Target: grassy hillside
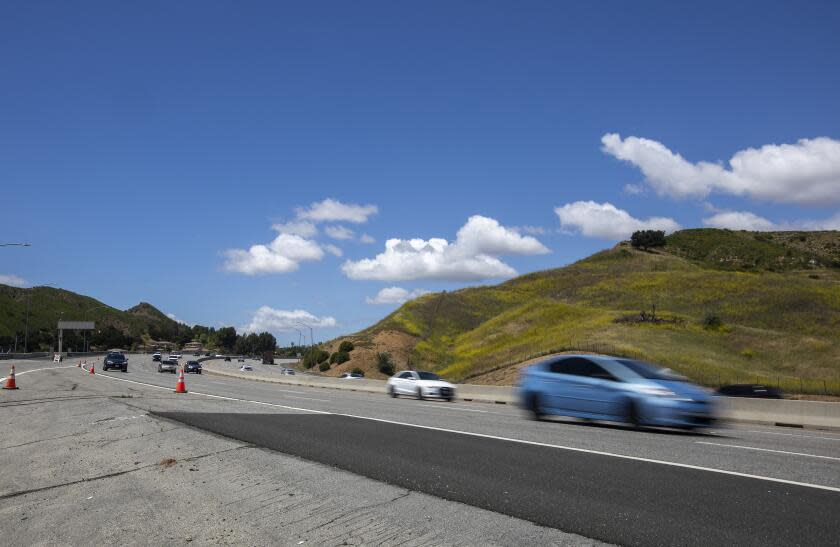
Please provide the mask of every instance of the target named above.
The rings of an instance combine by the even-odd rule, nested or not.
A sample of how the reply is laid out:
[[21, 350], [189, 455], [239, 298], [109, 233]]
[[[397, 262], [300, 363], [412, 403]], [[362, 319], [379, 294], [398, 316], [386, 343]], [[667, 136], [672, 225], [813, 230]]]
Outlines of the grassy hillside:
[[[43, 287], [24, 289], [0, 285], [0, 346], [7, 347], [13, 345], [16, 332], [18, 336], [18, 349], [22, 350], [26, 319], [27, 305], [31, 301], [29, 324], [29, 350], [47, 350], [54, 346], [58, 320], [88, 320], [96, 322], [97, 332], [93, 333], [94, 344], [100, 342], [106, 345], [126, 345], [127, 340], [120, 340], [120, 336], [138, 341], [144, 334], [151, 334], [153, 338], [174, 336], [181, 326], [148, 303], [142, 303], [126, 311], [120, 310], [106, 305], [96, 299], [57, 288]], [[65, 347], [81, 348], [81, 336], [65, 332]]]
[[802, 391], [840, 391], [840, 232], [797, 232], [757, 233], [720, 230], [685, 230], [669, 236], [666, 247], [649, 252], [636, 250], [625, 243], [563, 268], [532, 273], [499, 285], [432, 294], [407, 303], [386, 318], [354, 337], [362, 342], [379, 338], [383, 332], [400, 333], [413, 339], [412, 364], [439, 371], [452, 379], [463, 380], [524, 361], [535, 354], [581, 349], [629, 355], [661, 363], [709, 385], [757, 380], [777, 384], [791, 391]]

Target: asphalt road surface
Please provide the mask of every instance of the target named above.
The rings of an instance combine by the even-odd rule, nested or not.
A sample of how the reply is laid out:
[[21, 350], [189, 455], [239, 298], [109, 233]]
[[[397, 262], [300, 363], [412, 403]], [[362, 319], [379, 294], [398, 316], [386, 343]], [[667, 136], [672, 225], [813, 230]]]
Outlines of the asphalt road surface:
[[[519, 409], [506, 405], [433, 402], [327, 389], [277, 385], [206, 375], [187, 375], [187, 399], [203, 405], [199, 413], [190, 413], [189, 404], [174, 408], [149, 406], [151, 411], [172, 411], [166, 417], [243, 441], [343, 469], [381, 481], [605, 541], [639, 545], [714, 544], [719, 543], [801, 545], [836, 544], [840, 525], [840, 432], [745, 426], [716, 429], [702, 434], [656, 431], [637, 431], [619, 426], [597, 425], [569, 420], [529, 421]], [[176, 378], [170, 374], [159, 374], [149, 356], [130, 356], [129, 373], [98, 371], [97, 382], [174, 389]], [[255, 406], [251, 413], [213, 412], [206, 403], [212, 399]], [[28, 363], [18, 368], [19, 374], [45, 365]]]

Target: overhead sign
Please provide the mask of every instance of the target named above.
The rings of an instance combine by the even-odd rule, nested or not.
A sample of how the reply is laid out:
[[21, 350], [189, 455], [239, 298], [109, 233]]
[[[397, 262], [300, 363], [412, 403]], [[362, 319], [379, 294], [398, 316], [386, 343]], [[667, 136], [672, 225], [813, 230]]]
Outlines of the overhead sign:
[[58, 329], [65, 330], [93, 330], [95, 327], [93, 321], [58, 321]]

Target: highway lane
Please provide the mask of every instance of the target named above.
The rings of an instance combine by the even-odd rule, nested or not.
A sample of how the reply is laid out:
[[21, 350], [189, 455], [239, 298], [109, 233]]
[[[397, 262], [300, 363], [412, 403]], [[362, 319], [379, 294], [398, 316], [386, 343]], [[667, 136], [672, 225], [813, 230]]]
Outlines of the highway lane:
[[[528, 420], [521, 410], [510, 405], [493, 405], [481, 403], [448, 403], [433, 401], [419, 401], [406, 398], [392, 399], [384, 395], [300, 386], [287, 386], [208, 375], [186, 375], [187, 390], [221, 396], [277, 404], [299, 409], [344, 414], [461, 431], [572, 448], [676, 463], [818, 485], [840, 488], [840, 461], [831, 458], [840, 458], [840, 436], [837, 432], [746, 426], [720, 428], [701, 434], [655, 430], [636, 431], [624, 426], [602, 425], [561, 419], [539, 422]], [[128, 373], [108, 371], [107, 375], [120, 379], [137, 381], [174, 389], [176, 379], [174, 375], [157, 373], [150, 356], [131, 356]]]

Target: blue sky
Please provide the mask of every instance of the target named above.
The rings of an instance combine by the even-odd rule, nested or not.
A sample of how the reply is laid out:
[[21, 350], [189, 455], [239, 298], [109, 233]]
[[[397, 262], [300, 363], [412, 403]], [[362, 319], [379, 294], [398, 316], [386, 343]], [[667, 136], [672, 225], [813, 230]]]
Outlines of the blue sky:
[[564, 265], [614, 243], [638, 227], [840, 228], [840, 70], [840, 3], [814, 2], [592, 3], [526, 2], [165, 2], [127, 3], [5, 2], [0, 9], [0, 178], [4, 200], [0, 240], [32, 242], [31, 248], [4, 248], [0, 254], [0, 279], [15, 284], [55, 284], [125, 309], [144, 299], [190, 323], [263, 327], [279, 332], [299, 319], [320, 325], [318, 339], [356, 330], [381, 318], [399, 304], [370, 304], [479, 283], [494, 283], [513, 274]]

